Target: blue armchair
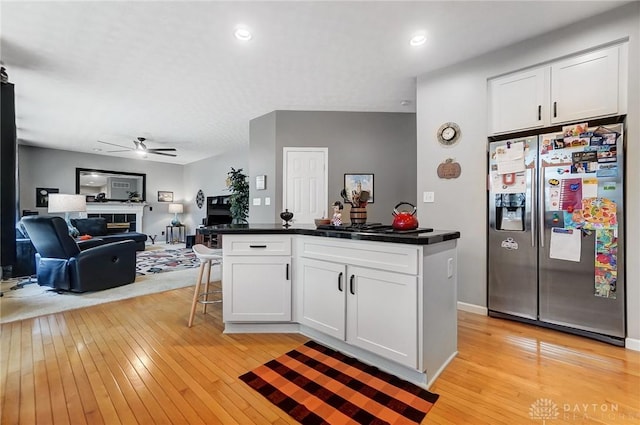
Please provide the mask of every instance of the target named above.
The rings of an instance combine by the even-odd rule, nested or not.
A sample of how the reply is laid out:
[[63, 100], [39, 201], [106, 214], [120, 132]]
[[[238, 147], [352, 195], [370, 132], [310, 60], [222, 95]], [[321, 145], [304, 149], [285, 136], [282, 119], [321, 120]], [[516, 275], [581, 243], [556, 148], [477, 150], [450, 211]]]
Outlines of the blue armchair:
[[61, 217], [33, 216], [23, 217], [22, 221], [37, 252], [36, 257], [36, 272], [39, 285], [52, 287], [57, 289], [78, 292], [102, 290], [131, 283], [135, 281], [136, 243], [132, 240], [128, 240], [95, 246], [83, 250], [69, 234], [67, 223]]

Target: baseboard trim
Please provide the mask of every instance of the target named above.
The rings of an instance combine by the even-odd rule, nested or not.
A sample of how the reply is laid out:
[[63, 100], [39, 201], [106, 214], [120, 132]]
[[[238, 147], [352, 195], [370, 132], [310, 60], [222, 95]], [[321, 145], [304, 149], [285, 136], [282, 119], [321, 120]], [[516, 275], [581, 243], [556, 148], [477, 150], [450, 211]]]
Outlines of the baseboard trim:
[[458, 351], [453, 352], [449, 357], [432, 376], [431, 376], [426, 385], [427, 389], [429, 389], [434, 382], [444, 370], [453, 360], [458, 354]]
[[231, 323], [227, 322], [223, 333], [227, 334], [242, 333], [300, 333], [299, 324], [295, 323], [256, 323], [246, 322], [248, 323], [235, 322]]
[[487, 307], [471, 304], [458, 301], [457, 304], [457, 309], [471, 313], [487, 316], [488, 315], [488, 311]]
[[635, 351], [640, 351], [640, 339], [629, 338], [625, 338], [625, 348]]

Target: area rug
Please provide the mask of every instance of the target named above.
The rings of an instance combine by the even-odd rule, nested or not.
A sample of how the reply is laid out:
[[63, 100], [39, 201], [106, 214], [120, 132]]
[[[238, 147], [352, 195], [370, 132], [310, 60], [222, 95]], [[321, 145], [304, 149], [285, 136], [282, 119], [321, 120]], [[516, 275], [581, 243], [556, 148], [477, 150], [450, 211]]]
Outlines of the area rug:
[[309, 341], [304, 345], [241, 376], [240, 379], [303, 425], [356, 423], [363, 424], [413, 424], [421, 422], [437, 400], [439, 396], [415, 385], [313, 341]]
[[[156, 245], [149, 245], [146, 250], [137, 253], [137, 275], [134, 283], [101, 291], [80, 293], [59, 293], [46, 286], [40, 286], [35, 283], [27, 284], [22, 288], [15, 290], [9, 289], [22, 279], [13, 279], [0, 281], [0, 291], [4, 294], [0, 299], [0, 323], [6, 323], [64, 311], [79, 308], [180, 288], [193, 285], [197, 278], [199, 262], [193, 253], [191, 249], [179, 248], [167, 248]], [[219, 267], [212, 267], [211, 280], [216, 281], [221, 279]]]
[[[0, 323], [6, 323], [60, 312], [155, 293], [161, 292], [193, 285], [197, 279], [198, 269], [193, 268], [169, 273], [153, 274], [141, 276], [137, 276], [134, 283], [101, 291], [80, 293], [58, 293], [47, 287], [34, 284], [29, 284], [18, 290], [9, 290], [11, 281], [3, 281], [0, 287], [4, 294], [0, 299]], [[212, 272], [212, 280], [220, 280], [220, 273], [214, 268]]]
[[187, 269], [199, 266], [199, 261], [193, 252], [191, 248], [169, 248], [162, 250], [146, 250], [137, 253], [136, 266], [136, 271], [137, 275], [153, 274]]

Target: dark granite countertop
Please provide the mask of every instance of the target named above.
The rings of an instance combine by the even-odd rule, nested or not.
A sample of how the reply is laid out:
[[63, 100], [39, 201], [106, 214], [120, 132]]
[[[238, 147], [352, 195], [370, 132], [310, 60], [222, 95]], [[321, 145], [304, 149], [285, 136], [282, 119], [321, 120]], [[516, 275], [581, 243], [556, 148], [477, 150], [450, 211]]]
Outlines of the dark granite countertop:
[[409, 244], [420, 245], [429, 245], [460, 238], [460, 232], [456, 231], [437, 230], [421, 233], [391, 233], [357, 232], [336, 229], [328, 230], [317, 229], [315, 225], [311, 224], [305, 225], [306, 224], [293, 225], [286, 227], [279, 224], [253, 224], [243, 225], [232, 224], [228, 225], [220, 225], [197, 228], [197, 233], [210, 235], [221, 234], [296, 234], [336, 238]]

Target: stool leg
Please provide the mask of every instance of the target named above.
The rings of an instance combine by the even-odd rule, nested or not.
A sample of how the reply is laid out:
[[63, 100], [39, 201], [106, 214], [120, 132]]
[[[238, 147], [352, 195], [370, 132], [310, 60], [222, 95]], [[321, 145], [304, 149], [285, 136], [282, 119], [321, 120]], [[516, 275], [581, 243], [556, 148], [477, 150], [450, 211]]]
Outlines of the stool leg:
[[[211, 273], [212, 261], [210, 260], [206, 262], [208, 263], [207, 273], [207, 277], [205, 282], [205, 286], [204, 293], [205, 293], [204, 297], [204, 301], [208, 301], [209, 294], [210, 277]], [[203, 313], [206, 314], [207, 302], [203, 303]]]
[[200, 287], [205, 266], [204, 261], [201, 261], [199, 269], [198, 278], [195, 287], [194, 294], [188, 323], [188, 327], [191, 327], [193, 322], [196, 307], [200, 291]]

